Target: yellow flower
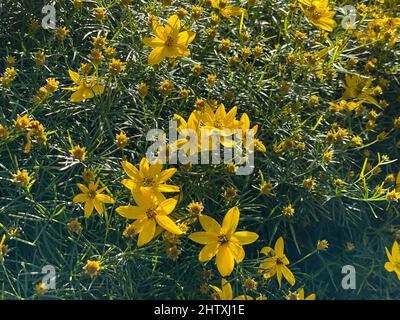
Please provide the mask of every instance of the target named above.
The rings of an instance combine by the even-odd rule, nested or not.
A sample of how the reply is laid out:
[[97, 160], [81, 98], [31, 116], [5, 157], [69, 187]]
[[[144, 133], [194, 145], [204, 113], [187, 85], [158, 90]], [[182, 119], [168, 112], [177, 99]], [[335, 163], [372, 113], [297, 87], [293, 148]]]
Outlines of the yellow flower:
[[125, 70], [125, 64], [118, 59], [113, 59], [109, 64], [108, 69], [111, 74], [111, 75], [115, 76], [119, 74]]
[[37, 284], [36, 283], [35, 290], [36, 294], [39, 295], [43, 295], [47, 292], [47, 288], [45, 284], [46, 283], [41, 282]]
[[29, 185], [34, 183], [35, 181], [36, 180], [32, 180], [31, 176], [29, 174], [26, 170], [18, 170], [16, 174], [14, 174], [13, 181], [16, 184], [24, 188], [27, 188]]
[[174, 168], [163, 170], [163, 165], [157, 162], [150, 165], [147, 159], [143, 158], [140, 163], [138, 169], [130, 163], [126, 161], [121, 162], [123, 169], [130, 179], [125, 179], [120, 182], [134, 193], [140, 192], [141, 190], [145, 190], [151, 191], [157, 195], [163, 192], [179, 192], [180, 190], [179, 186], [169, 185], [164, 183], [169, 179], [178, 171]]
[[329, 5], [328, 0], [299, 0], [301, 8], [305, 15], [309, 18], [310, 22], [320, 28], [329, 32], [333, 31], [333, 30], [337, 25], [334, 19], [335, 11], [329, 11]]
[[88, 260], [86, 264], [83, 268], [83, 269], [89, 276], [93, 277], [97, 276], [98, 272], [100, 269], [100, 263], [101, 262], [97, 261]]
[[177, 204], [178, 200], [174, 198], [166, 199], [162, 194], [156, 195], [147, 190], [144, 190], [140, 192], [132, 195], [138, 206], [121, 206], [116, 209], [117, 213], [126, 218], [136, 220], [133, 224], [136, 233], [139, 233], [138, 241], [137, 245], [140, 247], [150, 242], [156, 236], [156, 227], [158, 226], [174, 234], [181, 235], [183, 232], [168, 215], [173, 212]]
[[214, 300], [254, 300], [251, 296], [243, 295], [233, 298], [233, 291], [231, 285], [226, 279], [222, 278], [221, 283], [221, 288], [211, 285], [210, 286], [214, 291], [213, 296]]
[[260, 265], [259, 272], [263, 272], [268, 271], [262, 275], [266, 280], [276, 275], [280, 288], [281, 286], [282, 276], [293, 286], [295, 283], [295, 278], [293, 274], [287, 266], [289, 265], [289, 261], [284, 253], [284, 241], [281, 236], [275, 243], [274, 249], [270, 247], [266, 247], [262, 248], [261, 253], [265, 254], [267, 257]]
[[317, 250], [319, 251], [323, 251], [327, 250], [329, 246], [329, 242], [326, 240], [318, 240], [317, 245]]
[[116, 134], [116, 138], [115, 142], [119, 149], [120, 148], [125, 148], [127, 145], [129, 140], [127, 136], [124, 132], [119, 132], [121, 133]]
[[80, 147], [79, 145], [74, 147], [72, 148], [74, 149], [69, 150], [70, 154], [74, 157], [72, 158], [82, 161], [84, 161], [86, 157], [86, 148], [84, 147]]
[[394, 241], [391, 252], [389, 252], [388, 248], [385, 247], [386, 253], [389, 261], [385, 263], [384, 268], [389, 272], [395, 272], [399, 280], [400, 280], [400, 249], [397, 241]]
[[287, 294], [287, 299], [290, 300], [314, 300], [316, 299], [316, 295], [314, 293], [309, 295], [306, 298], [304, 292], [304, 288], [302, 288], [294, 292], [289, 292], [288, 296]]
[[105, 87], [99, 84], [98, 78], [94, 75], [90, 77], [88, 76], [81, 77], [78, 73], [71, 70], [69, 70], [69, 75], [71, 79], [76, 85], [72, 87], [64, 88], [62, 89], [66, 90], [76, 91], [71, 95], [70, 100], [72, 102], [81, 102], [87, 99], [90, 99], [96, 96], [103, 94]]
[[101, 193], [107, 188], [105, 187], [98, 189], [99, 179], [96, 184], [92, 181], [89, 182], [88, 186], [79, 183], [77, 184], [78, 188], [82, 191], [82, 193], [75, 195], [73, 199], [73, 203], [78, 203], [83, 202], [85, 203], [84, 208], [84, 213], [86, 218], [90, 217], [94, 209], [101, 215], [104, 211], [104, 203], [112, 204], [116, 201], [109, 196]]
[[214, 9], [217, 9], [222, 16], [233, 21], [237, 21], [231, 17], [235, 16], [240, 16], [247, 11], [244, 8], [236, 7], [228, 4], [228, 1], [224, 0], [211, 0], [211, 4]]
[[180, 57], [178, 56], [186, 57], [190, 55], [190, 52], [187, 46], [195, 39], [195, 32], [187, 31], [180, 32], [181, 26], [181, 21], [177, 15], [173, 15], [168, 20], [167, 25], [162, 26], [158, 23], [152, 23], [153, 31], [156, 36], [152, 38], [144, 38], [143, 42], [146, 46], [150, 46], [154, 48], [148, 58], [148, 63], [152, 65], [160, 63], [164, 58]]
[[205, 215], [201, 215], [199, 218], [200, 224], [206, 232], [197, 232], [193, 233], [188, 237], [193, 241], [205, 245], [199, 254], [199, 262], [205, 262], [211, 260], [216, 254], [216, 262], [218, 270], [222, 276], [229, 276], [233, 271], [235, 262], [238, 263], [242, 262], [245, 256], [245, 252], [242, 246], [255, 242], [258, 238], [258, 234], [254, 233], [255, 232], [243, 231], [235, 232], [239, 222], [240, 212], [237, 207], [233, 207], [228, 211], [223, 220], [222, 226], [214, 219]]
[[356, 99], [362, 102], [366, 102], [374, 104], [378, 104], [377, 103], [376, 99], [372, 97], [374, 89], [371, 88], [372, 82], [372, 78], [363, 78], [358, 75], [351, 76], [346, 73], [345, 80], [345, 86], [344, 84], [345, 91], [343, 94], [342, 99]]

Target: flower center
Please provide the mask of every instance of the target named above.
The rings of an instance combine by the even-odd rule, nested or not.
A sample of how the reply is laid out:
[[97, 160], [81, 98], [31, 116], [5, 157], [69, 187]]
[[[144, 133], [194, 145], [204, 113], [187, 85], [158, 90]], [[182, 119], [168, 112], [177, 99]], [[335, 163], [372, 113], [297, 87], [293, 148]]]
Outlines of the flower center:
[[219, 235], [218, 238], [218, 242], [220, 242], [222, 244], [229, 242], [229, 237], [228, 239], [227, 235], [221, 234], [223, 235]]
[[153, 219], [156, 215], [156, 213], [155, 208], [151, 208], [146, 210], [146, 214], [148, 219]]
[[283, 264], [282, 258], [277, 258], [276, 260], [276, 264], [280, 265], [284, 265]]
[[223, 126], [223, 121], [221, 120], [215, 120], [214, 122], [214, 126], [217, 128], [222, 128]]
[[148, 178], [144, 178], [142, 183], [144, 187], [151, 187], [155, 184], [155, 180], [153, 178], [147, 177]]
[[172, 47], [174, 45], [175, 41], [175, 39], [173, 37], [169, 36], [168, 36], [166, 41], [165, 43], [167, 47]]
[[90, 199], [94, 199], [96, 196], [96, 191], [94, 190], [89, 190], [88, 195], [88, 196]]

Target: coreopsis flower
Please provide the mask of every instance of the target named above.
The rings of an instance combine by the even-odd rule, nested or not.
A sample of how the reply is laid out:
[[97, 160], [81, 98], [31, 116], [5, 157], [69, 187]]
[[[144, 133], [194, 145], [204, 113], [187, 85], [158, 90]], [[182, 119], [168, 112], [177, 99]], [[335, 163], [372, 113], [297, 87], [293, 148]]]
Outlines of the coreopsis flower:
[[260, 185], [260, 191], [263, 195], [267, 195], [272, 191], [273, 187], [272, 183], [268, 181], [263, 181]]
[[84, 161], [86, 158], [86, 148], [78, 145], [78, 146], [73, 147], [70, 151], [69, 149], [70, 154], [72, 155], [74, 159], [76, 159], [80, 161]]
[[39, 282], [35, 287], [35, 291], [37, 295], [43, 295], [47, 292], [47, 288], [45, 283], [41, 282]]
[[101, 215], [105, 209], [104, 203], [111, 204], [115, 203], [115, 200], [109, 196], [101, 193], [107, 189], [106, 187], [98, 188], [100, 182], [99, 180], [95, 183], [92, 181], [89, 182], [88, 186], [78, 183], [77, 185], [82, 193], [75, 195], [73, 199], [73, 203], [85, 203], [84, 208], [84, 214], [87, 219], [91, 216], [94, 209]]
[[148, 94], [149, 86], [145, 83], [141, 82], [143, 83], [138, 84], [137, 88], [139, 95], [143, 98], [147, 96]]
[[46, 56], [44, 52], [43, 51], [39, 51], [34, 54], [34, 59], [37, 65], [41, 66], [42, 65], [45, 63]]
[[93, 14], [96, 20], [98, 20], [100, 22], [104, 19], [106, 11], [104, 7], [98, 7], [94, 9], [93, 10]]
[[0, 140], [6, 140], [9, 136], [9, 129], [5, 126], [1, 124], [0, 125]]
[[66, 90], [76, 91], [71, 95], [70, 100], [72, 102], [81, 102], [94, 97], [94, 96], [98, 96], [102, 95], [105, 89], [104, 85], [99, 84], [99, 79], [95, 76], [81, 76], [76, 72], [69, 70], [69, 75], [71, 79], [76, 85], [72, 87], [64, 88], [62, 89]]
[[399, 280], [400, 280], [400, 249], [397, 241], [394, 241], [391, 251], [390, 253], [387, 247], [384, 247], [389, 261], [385, 263], [384, 268], [389, 272], [395, 272]]
[[304, 292], [304, 288], [302, 288], [294, 292], [289, 292], [289, 293], [286, 298], [288, 299], [286, 300], [314, 300], [316, 299], [316, 295], [314, 293], [309, 295], [306, 298]]
[[58, 90], [59, 83], [56, 79], [52, 78], [48, 78], [46, 81], [46, 88], [48, 92], [53, 93]]
[[199, 217], [203, 211], [204, 210], [204, 206], [199, 202], [196, 202], [192, 201], [186, 208], [186, 209], [190, 215], [197, 217]]
[[203, 11], [203, 8], [202, 7], [197, 5], [193, 5], [191, 8], [192, 12], [191, 11], [191, 15], [194, 20], [198, 20], [201, 16]]
[[152, 23], [153, 31], [156, 36], [151, 38], [144, 38], [143, 42], [146, 46], [150, 46], [154, 48], [148, 58], [148, 62], [150, 65], [159, 64], [165, 58], [186, 57], [190, 55], [190, 52], [187, 46], [194, 40], [196, 33], [189, 31], [184, 31], [180, 32], [181, 26], [181, 21], [177, 15], [173, 15], [168, 20], [165, 26], [162, 26], [158, 23]]
[[82, 227], [80, 222], [76, 219], [72, 220], [67, 224], [67, 226], [68, 230], [72, 233], [80, 233], [82, 231]]
[[329, 246], [329, 242], [326, 240], [318, 240], [317, 245], [317, 250], [319, 251], [323, 251], [327, 250]]
[[218, 10], [220, 14], [224, 17], [233, 21], [236, 22], [236, 21], [237, 20], [232, 17], [239, 16], [240, 16], [246, 12], [247, 11], [243, 8], [234, 6], [229, 4], [227, 0], [211, 0], [211, 4], [214, 9]]
[[329, 4], [328, 0], [299, 0], [301, 9], [308, 18], [311, 23], [324, 30], [330, 32], [334, 29], [337, 25], [334, 19], [335, 12], [329, 10]]
[[28, 172], [27, 170], [18, 170], [16, 174], [13, 175], [13, 182], [17, 185], [22, 187], [26, 189], [30, 185], [34, 183], [35, 181], [32, 177]]
[[13, 67], [15, 65], [16, 59], [15, 57], [11, 55], [7, 55], [6, 59], [6, 63], [8, 67]]
[[253, 300], [253, 298], [249, 296], [245, 295], [238, 296], [234, 298], [233, 297], [233, 292], [231, 284], [225, 279], [223, 277], [221, 280], [221, 288], [219, 288], [213, 285], [209, 285], [213, 290], [214, 291], [212, 295], [214, 300]]
[[91, 278], [92, 277], [98, 276], [97, 275], [101, 267], [100, 261], [88, 260], [86, 264], [83, 268], [83, 269], [87, 275], [88, 274]]
[[245, 252], [242, 246], [255, 242], [258, 238], [258, 234], [253, 232], [245, 231], [236, 231], [239, 222], [240, 212], [237, 207], [232, 207], [226, 214], [223, 220], [222, 226], [214, 219], [205, 215], [200, 215], [199, 220], [201, 225], [205, 231], [192, 233], [189, 237], [192, 241], [205, 245], [199, 254], [199, 262], [205, 262], [211, 260], [215, 255], [218, 270], [223, 277], [228, 276], [231, 274], [234, 268], [235, 262], [238, 263], [242, 262], [245, 256]]
[[64, 41], [68, 33], [68, 29], [65, 27], [59, 27], [55, 30], [55, 34], [58, 40], [63, 41]]
[[162, 194], [158, 195], [153, 194], [150, 190], [143, 190], [140, 192], [134, 193], [133, 196], [137, 206], [120, 206], [115, 210], [123, 217], [135, 220], [134, 224], [135, 234], [139, 233], [138, 241], [137, 245], [140, 247], [150, 242], [156, 236], [156, 227], [158, 226], [174, 234], [179, 235], [183, 233], [182, 231], [168, 215], [173, 212], [177, 204], [178, 200], [174, 198], [166, 199]]
[[176, 173], [177, 169], [173, 168], [163, 170], [163, 165], [158, 162], [150, 165], [147, 159], [143, 158], [140, 163], [138, 169], [130, 163], [126, 161], [121, 162], [123, 169], [130, 179], [123, 179], [121, 182], [122, 184], [134, 193], [140, 192], [142, 190], [148, 190], [156, 194], [160, 194], [164, 192], [179, 192], [180, 188], [177, 186], [171, 185], [164, 183], [168, 180]]
[[121, 133], [116, 134], [116, 137], [115, 142], [119, 149], [120, 148], [125, 148], [127, 145], [129, 140], [127, 136], [124, 132], [119, 132]]
[[225, 107], [222, 103], [214, 113], [212, 109], [209, 105], [206, 106], [204, 112], [199, 112], [194, 115], [195, 121], [202, 123], [202, 128], [204, 133], [209, 134], [217, 134], [220, 138], [220, 142], [226, 147], [232, 147], [235, 142], [233, 139], [226, 139], [223, 137], [229, 137], [234, 133], [234, 129], [238, 128], [240, 124], [235, 118], [237, 113], [237, 107], [234, 107], [226, 113]]
[[259, 272], [262, 272], [264, 279], [268, 279], [273, 277], [276, 275], [279, 286], [281, 288], [282, 276], [293, 286], [295, 283], [295, 278], [293, 274], [287, 266], [290, 262], [284, 253], [284, 241], [281, 236], [276, 242], [274, 248], [268, 247], [262, 248], [261, 252], [268, 257], [260, 264], [259, 268]]
[[345, 83], [344, 85], [345, 91], [343, 94], [342, 99], [346, 100], [347, 99], [356, 99], [362, 102], [366, 102], [374, 104], [378, 104], [376, 100], [373, 96], [374, 94], [374, 90], [375, 89], [371, 88], [372, 82], [372, 78], [363, 78], [358, 75], [350, 75], [346, 74], [345, 79]]
[[125, 63], [122, 62], [118, 59], [114, 59], [109, 63], [108, 68], [108, 69], [111, 74], [111, 75], [115, 76], [119, 74], [123, 71], [125, 70]]

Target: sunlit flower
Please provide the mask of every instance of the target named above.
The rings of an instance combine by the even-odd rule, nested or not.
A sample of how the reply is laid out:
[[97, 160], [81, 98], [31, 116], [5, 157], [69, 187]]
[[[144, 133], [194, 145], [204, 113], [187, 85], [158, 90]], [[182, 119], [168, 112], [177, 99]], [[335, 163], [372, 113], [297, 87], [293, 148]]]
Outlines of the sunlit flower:
[[387, 257], [389, 261], [385, 263], [384, 268], [389, 272], [395, 272], [399, 280], [400, 280], [400, 249], [397, 241], [394, 241], [391, 251], [391, 253], [385, 246]]
[[278, 282], [280, 288], [283, 276], [292, 286], [295, 284], [295, 278], [293, 274], [287, 266], [289, 265], [289, 261], [284, 253], [284, 241], [281, 236], [276, 242], [274, 248], [268, 247], [262, 248], [261, 252], [268, 257], [260, 264], [259, 271], [263, 273], [263, 277], [266, 279], [272, 278], [276, 275]]
[[334, 19], [335, 12], [329, 10], [329, 5], [328, 0], [299, 0], [301, 9], [304, 13], [309, 19], [311, 23], [324, 30], [331, 32], [337, 25]]
[[139, 234], [137, 246], [142, 246], [150, 242], [156, 236], [156, 228], [158, 226], [174, 234], [181, 235], [183, 232], [168, 215], [173, 212], [177, 204], [177, 199], [173, 198], [166, 199], [164, 196], [160, 195], [156, 196], [148, 190], [143, 190], [132, 195], [138, 206], [120, 206], [115, 210], [124, 218], [136, 220], [133, 224], [136, 234]]
[[234, 268], [235, 262], [238, 263], [242, 262], [245, 256], [245, 252], [242, 246], [255, 242], [259, 238], [257, 233], [246, 231], [236, 231], [239, 222], [240, 212], [238, 208], [234, 207], [227, 212], [223, 220], [222, 226], [214, 219], [205, 215], [200, 215], [199, 220], [201, 225], [205, 231], [192, 233], [189, 237], [192, 241], [205, 245], [199, 254], [199, 262], [205, 262], [211, 260], [215, 255], [218, 270], [223, 277], [228, 276], [231, 274]]
[[221, 288], [219, 288], [213, 285], [209, 285], [213, 290], [214, 291], [212, 295], [214, 300], [253, 300], [253, 298], [247, 295], [244, 295], [238, 296], [234, 298], [233, 296], [233, 292], [231, 284], [226, 280], [227, 279], [222, 278], [221, 283]]
[[154, 64], [158, 64], [165, 58], [171, 58], [180, 56], [185, 57], [189, 56], [190, 52], [187, 46], [195, 39], [195, 33], [190, 31], [184, 31], [180, 32], [181, 26], [181, 21], [177, 15], [173, 15], [168, 20], [165, 26], [163, 26], [157, 23], [153, 23], [153, 31], [156, 36], [152, 38], [144, 38], [143, 42], [146, 46], [150, 46], [154, 48], [148, 58], [148, 63], [152, 65]]
[[163, 192], [179, 192], [180, 188], [177, 186], [166, 184], [165, 182], [171, 178], [175, 174], [177, 170], [174, 168], [163, 170], [163, 166], [161, 163], [157, 162], [150, 165], [147, 159], [143, 158], [140, 163], [138, 169], [130, 163], [126, 161], [121, 162], [123, 168], [125, 172], [129, 177], [129, 179], [125, 179], [121, 181], [122, 184], [134, 193], [138, 192], [142, 190], [150, 190], [154, 193], [159, 194]]
[[85, 100], [90, 99], [96, 96], [103, 94], [105, 87], [99, 84], [99, 79], [95, 76], [81, 76], [76, 72], [69, 70], [69, 75], [71, 79], [76, 85], [72, 87], [62, 89], [67, 90], [76, 91], [71, 95], [70, 100], [72, 102], [81, 102]]
[[104, 203], [108, 204], [112, 204], [116, 201], [109, 196], [102, 193], [108, 188], [104, 187], [98, 189], [100, 181], [99, 180], [95, 183], [92, 181], [89, 182], [88, 186], [78, 183], [77, 185], [82, 193], [75, 195], [73, 199], [73, 203], [78, 203], [85, 202], [84, 209], [84, 214], [87, 219], [91, 216], [94, 209], [99, 213], [97, 214], [103, 214], [105, 208]]

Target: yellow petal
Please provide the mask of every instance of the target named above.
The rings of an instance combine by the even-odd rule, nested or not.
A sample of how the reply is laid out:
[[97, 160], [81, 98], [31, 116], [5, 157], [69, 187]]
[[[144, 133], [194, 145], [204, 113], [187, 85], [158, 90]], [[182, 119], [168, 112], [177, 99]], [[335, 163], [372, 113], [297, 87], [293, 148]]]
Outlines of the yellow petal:
[[147, 219], [147, 220], [143, 225], [143, 227], [140, 233], [139, 232], [138, 242], [139, 243], [137, 243], [139, 247], [144, 245], [151, 241], [153, 238], [155, 234], [156, 226], [154, 219]]
[[82, 193], [88, 193], [89, 191], [89, 190], [85, 185], [78, 183], [77, 185], [79, 189], [80, 189]]
[[84, 202], [88, 200], [88, 198], [87, 194], [83, 193], [76, 195], [73, 199], [73, 203], [75, 203]]
[[171, 198], [163, 201], [156, 210], [158, 215], [167, 215], [171, 213], [175, 208], [177, 204], [177, 199]]
[[289, 283], [292, 287], [295, 283], [295, 278], [293, 274], [290, 269], [285, 266], [282, 266], [281, 271], [282, 269], [282, 273], [285, 278]]
[[234, 258], [229, 249], [227, 245], [228, 244], [224, 244], [219, 247], [216, 257], [217, 268], [223, 277], [228, 276], [232, 273], [234, 266]]
[[116, 209], [117, 210], [115, 211], [123, 217], [124, 217], [128, 219], [139, 219], [145, 217], [146, 213], [146, 211], [144, 208], [135, 206], [121, 206]]
[[79, 74], [78, 73], [71, 70], [68, 70], [69, 75], [72, 81], [78, 84], [81, 82], [81, 78]]
[[232, 234], [236, 229], [239, 221], [240, 213], [239, 209], [236, 207], [234, 207], [229, 210], [228, 211], [223, 220], [221, 232], [225, 234]]
[[171, 233], [179, 235], [183, 233], [181, 229], [167, 216], [160, 215], [156, 215], [155, 219], [160, 226]]
[[104, 203], [112, 204], [115, 203], [115, 200], [109, 196], [104, 194], [97, 194], [96, 197], [96, 199]]
[[174, 36], [176, 37], [178, 35], [179, 31], [181, 28], [181, 22], [178, 16], [176, 15], [172, 15], [168, 20], [165, 26], [165, 30], [168, 35], [170, 36]]
[[195, 232], [189, 235], [189, 239], [197, 243], [202, 244], [208, 244], [216, 242], [218, 242], [218, 238], [217, 234], [210, 232]]
[[238, 239], [238, 240], [241, 245], [245, 245], [250, 244], [256, 241], [258, 238], [259, 237], [257, 233], [246, 231], [238, 231], [240, 232], [235, 232], [233, 236], [234, 236], [234, 238]]
[[165, 184], [160, 184], [157, 189], [161, 192], [179, 192], [180, 190], [181, 189], [177, 186]]
[[220, 233], [221, 229], [221, 227], [219, 223], [214, 219], [206, 215], [201, 215], [199, 218], [200, 223], [204, 230], [208, 232], [215, 233]]
[[164, 46], [165, 44], [165, 43], [162, 39], [155, 37], [146, 37], [142, 39], [143, 44], [147, 45], [145, 46], [157, 47]]
[[153, 65], [159, 64], [165, 58], [164, 47], [158, 47], [154, 48], [148, 57], [148, 64]]
[[275, 245], [274, 250], [277, 256], [283, 256], [284, 254], [284, 241], [282, 237], [281, 237], [276, 241]]
[[99, 201], [95, 199], [93, 199], [93, 203], [94, 207], [96, 210], [100, 215], [104, 212], [104, 205]]
[[160, 176], [159, 179], [160, 183], [162, 183], [168, 180], [169, 179], [176, 173], [177, 169], [175, 168], [169, 168], [171, 169], [164, 170], [162, 171]]
[[222, 296], [223, 300], [232, 300], [233, 296], [233, 293], [231, 285], [227, 280], [223, 278], [221, 281]]
[[86, 201], [84, 208], [84, 214], [86, 218], [89, 218], [91, 215], [93, 211], [94, 207], [92, 200], [87, 200], [89, 201]]
[[220, 245], [220, 243], [218, 242], [213, 242], [204, 246], [200, 252], [198, 257], [200, 262], [206, 262], [212, 259], [216, 254]]

